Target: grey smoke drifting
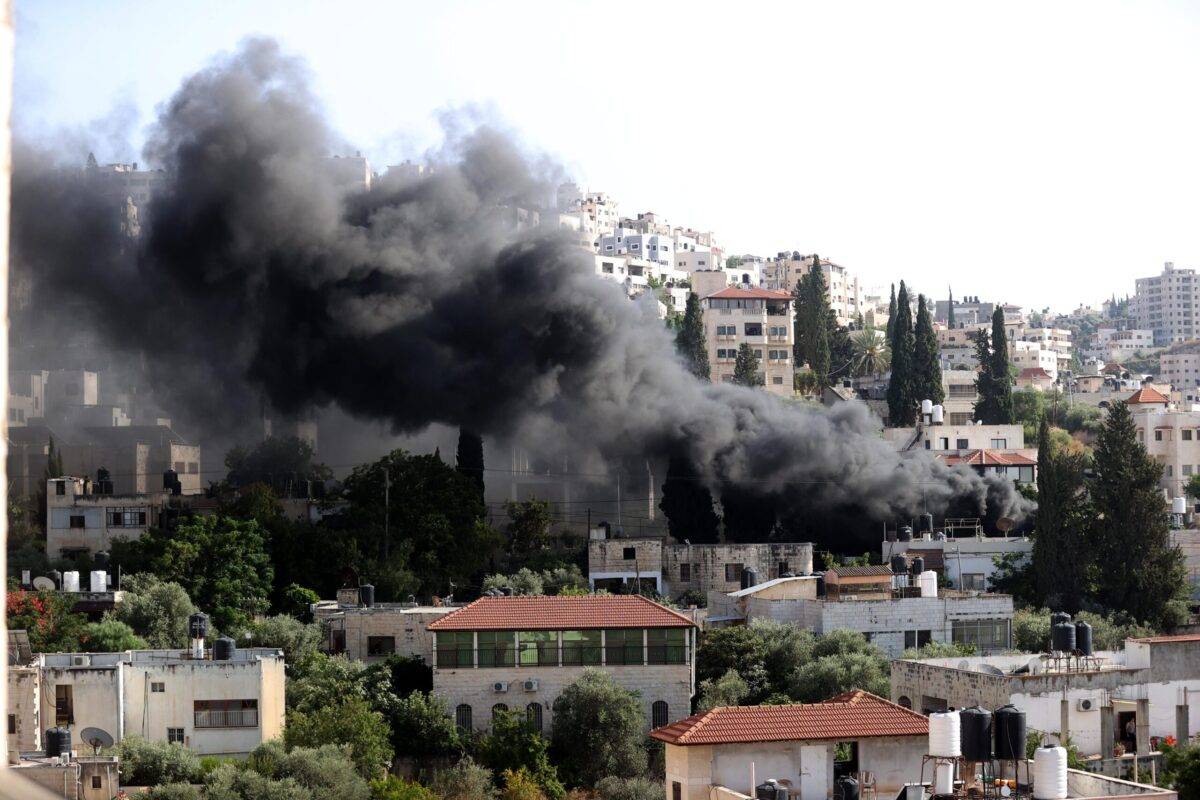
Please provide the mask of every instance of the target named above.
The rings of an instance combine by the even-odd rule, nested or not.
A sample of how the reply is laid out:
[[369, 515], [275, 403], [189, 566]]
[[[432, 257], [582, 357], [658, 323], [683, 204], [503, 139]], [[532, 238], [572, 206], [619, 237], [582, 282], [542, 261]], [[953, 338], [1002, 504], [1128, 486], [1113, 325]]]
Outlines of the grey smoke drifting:
[[876, 436], [866, 410], [849, 404], [828, 413], [791, 408], [763, 392], [698, 382], [677, 361], [669, 335], [648, 305], [626, 301], [617, 285], [596, 278], [587, 257], [554, 233], [513, 234], [503, 209], [540, 204], [556, 173], [526, 157], [512, 139], [487, 125], [449, 136], [433, 176], [346, 196], [332, 186], [320, 160], [338, 144], [308, 89], [302, 66], [260, 39], [188, 79], [161, 111], [146, 149], [146, 160], [165, 168], [171, 178], [150, 207], [137, 241], [122, 234], [111, 204], [28, 148], [18, 150], [13, 201], [15, 258], [35, 275], [33, 308], [61, 308], [65, 296], [76, 314], [88, 316], [105, 345], [144, 355], [156, 381], [170, 390], [169, 402], [209, 421], [213, 431], [253, 418], [260, 395], [284, 413], [335, 404], [355, 416], [388, 421], [399, 431], [416, 431], [434, 422], [464, 426], [531, 445], [542, 453], [569, 453], [578, 472], [598, 472], [618, 458], [687, 454], [713, 489], [735, 484], [826, 520], [850, 509], [876, 520], [957, 505], [1019, 517], [1024, 503], [1006, 481], [946, 467], [922, 454], [903, 459]]

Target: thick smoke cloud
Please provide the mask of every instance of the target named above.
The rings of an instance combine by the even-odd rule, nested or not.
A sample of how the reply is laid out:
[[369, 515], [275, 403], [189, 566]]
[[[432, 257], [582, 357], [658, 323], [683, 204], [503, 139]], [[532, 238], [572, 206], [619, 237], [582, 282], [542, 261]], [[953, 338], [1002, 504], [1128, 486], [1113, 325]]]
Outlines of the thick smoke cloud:
[[149, 208], [138, 239], [123, 234], [111, 203], [92, 194], [84, 183], [28, 149], [19, 149], [13, 199], [15, 257], [34, 274], [34, 308], [52, 296], [91, 318], [105, 345], [144, 355], [156, 380], [171, 390], [170, 402], [209, 420], [214, 429], [253, 419], [260, 395], [284, 413], [335, 404], [353, 415], [390, 422], [397, 431], [416, 431], [434, 422], [462, 425], [532, 445], [544, 453], [569, 454], [578, 472], [599, 472], [617, 459], [687, 453], [713, 488], [736, 484], [824, 518], [850, 508], [876, 520], [952, 504], [1019, 517], [1023, 504], [1008, 482], [946, 467], [922, 454], [901, 458], [878, 437], [866, 410], [849, 404], [827, 413], [788, 406], [763, 392], [696, 381], [676, 359], [669, 335], [648, 304], [628, 302], [616, 285], [594, 277], [587, 257], [554, 233], [514, 233], [507, 219], [515, 207], [536, 205], [548, 197], [554, 169], [527, 158], [510, 137], [486, 125], [450, 135], [432, 176], [345, 196], [332, 185], [321, 159], [338, 143], [308, 90], [304, 68], [267, 41], [255, 41], [188, 79], [162, 109], [147, 146], [146, 159], [165, 168], [170, 178]]

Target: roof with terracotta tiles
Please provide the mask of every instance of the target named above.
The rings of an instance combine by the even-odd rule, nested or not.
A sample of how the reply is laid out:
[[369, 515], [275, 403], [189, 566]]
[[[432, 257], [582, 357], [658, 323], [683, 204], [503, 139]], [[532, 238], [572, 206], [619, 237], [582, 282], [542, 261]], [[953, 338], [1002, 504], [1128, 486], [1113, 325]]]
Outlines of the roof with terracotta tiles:
[[639, 595], [586, 595], [582, 596], [539, 596], [483, 597], [430, 624], [427, 629], [437, 631], [502, 630], [567, 630], [613, 628], [693, 627], [695, 623], [686, 616]]
[[969, 451], [961, 454], [939, 454], [939, 458], [949, 465], [966, 464], [974, 466], [1035, 466], [1037, 463], [1036, 459], [1021, 453], [1009, 452], [998, 450], [982, 449]]
[[752, 299], [775, 300], [792, 300], [792, 295], [788, 292], [758, 288], [745, 289], [737, 287], [728, 287], [706, 296], [706, 299]]
[[928, 718], [863, 690], [852, 690], [820, 703], [789, 705], [718, 707], [651, 731], [650, 736], [666, 743], [682, 746], [787, 741], [845, 740], [877, 737], [928, 736]]
[[1020, 370], [1018, 377], [1024, 379], [1054, 379], [1044, 368], [1038, 367], [1031, 367]]
[[892, 574], [890, 567], [886, 565], [879, 565], [857, 566], [837, 565], [829, 568], [827, 572], [832, 573], [839, 577], [864, 577], [891, 576]]
[[1200, 642], [1200, 634], [1178, 634], [1176, 635], [1160, 635], [1154, 636], [1133, 638], [1131, 641], [1151, 644], [1181, 642]]
[[1165, 404], [1169, 402], [1169, 399], [1159, 391], [1149, 386], [1144, 386], [1125, 401], [1128, 404]]

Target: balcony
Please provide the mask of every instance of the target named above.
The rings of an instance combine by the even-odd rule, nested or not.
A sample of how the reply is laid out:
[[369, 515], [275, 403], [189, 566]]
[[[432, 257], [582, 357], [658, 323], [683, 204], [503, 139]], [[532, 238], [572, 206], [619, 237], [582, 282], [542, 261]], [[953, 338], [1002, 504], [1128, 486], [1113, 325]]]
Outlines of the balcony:
[[254, 728], [258, 726], [258, 709], [206, 709], [194, 711], [194, 727], [198, 729], [221, 728]]

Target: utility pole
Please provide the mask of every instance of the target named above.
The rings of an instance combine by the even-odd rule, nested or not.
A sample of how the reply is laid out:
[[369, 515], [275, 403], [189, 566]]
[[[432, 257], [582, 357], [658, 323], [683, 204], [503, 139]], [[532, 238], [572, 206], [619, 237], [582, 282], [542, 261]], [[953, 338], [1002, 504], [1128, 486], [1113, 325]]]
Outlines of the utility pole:
[[384, 542], [384, 557], [385, 561], [389, 558], [390, 550], [390, 463], [384, 466], [384, 495], [385, 519]]

